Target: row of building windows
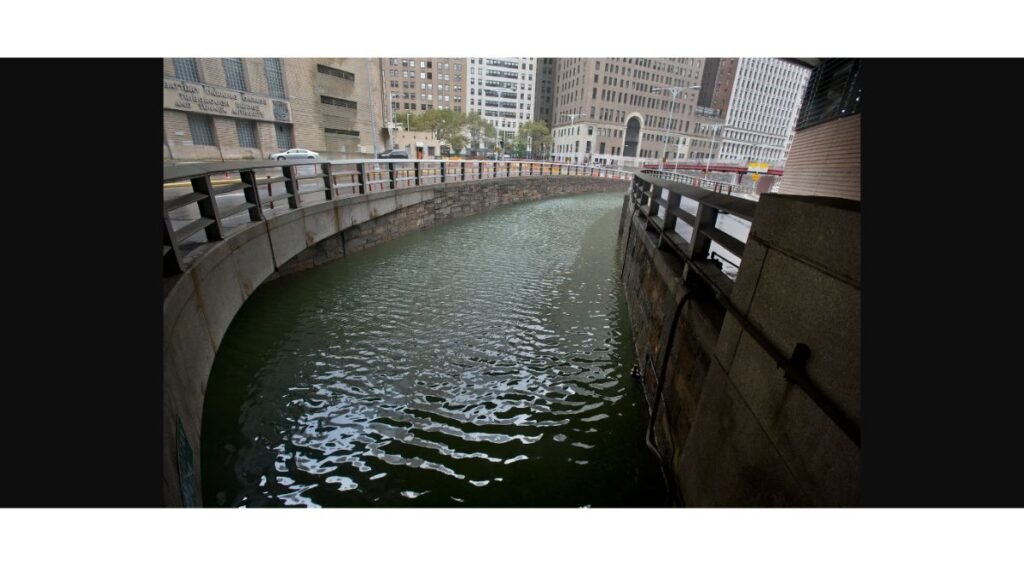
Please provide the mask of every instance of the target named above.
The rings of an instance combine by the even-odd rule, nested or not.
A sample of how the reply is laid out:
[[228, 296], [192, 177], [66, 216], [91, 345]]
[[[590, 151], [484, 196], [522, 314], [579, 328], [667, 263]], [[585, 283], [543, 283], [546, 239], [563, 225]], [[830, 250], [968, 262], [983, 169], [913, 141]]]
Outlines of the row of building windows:
[[[398, 59], [394, 58], [389, 59], [389, 64], [393, 66], [411, 67], [415, 69], [418, 60], [412, 59], [402, 59], [400, 65]], [[433, 62], [428, 60], [429, 61], [419, 61], [419, 67], [429, 69], [433, 68]], [[438, 69], [448, 69], [448, 63], [438, 63]], [[456, 69], [461, 69], [460, 65], [456, 65]]]
[[[213, 124], [213, 117], [200, 114], [186, 114], [192, 139], [193, 145], [210, 146], [217, 146]], [[257, 126], [255, 122], [250, 120], [234, 119], [239, 146], [249, 148], [260, 148]], [[294, 147], [294, 142], [291, 125], [275, 124], [276, 140], [279, 148], [285, 149]]]
[[[244, 62], [239, 58], [222, 58], [222, 63], [227, 87], [240, 91], [249, 91], [248, 82]], [[278, 98], [285, 98], [285, 91], [282, 65], [279, 58], [264, 58], [264, 67], [267, 84], [267, 92], [270, 96]], [[199, 83], [203, 83], [199, 65], [195, 58], [173, 58], [172, 62], [176, 77], [183, 80]]]

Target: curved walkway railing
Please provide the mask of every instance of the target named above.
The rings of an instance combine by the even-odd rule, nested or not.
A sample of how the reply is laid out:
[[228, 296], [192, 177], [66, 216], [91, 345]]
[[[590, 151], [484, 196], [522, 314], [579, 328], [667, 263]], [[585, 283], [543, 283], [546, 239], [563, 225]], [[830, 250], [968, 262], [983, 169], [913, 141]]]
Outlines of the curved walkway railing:
[[735, 195], [746, 195], [753, 200], [757, 198], [758, 194], [755, 187], [747, 185], [732, 184], [708, 179], [698, 178], [685, 174], [661, 170], [654, 168], [645, 168], [640, 170], [640, 173], [650, 175], [665, 180], [674, 182], [678, 182], [713, 192], [725, 194], [730, 196]]
[[[658, 245], [675, 253], [685, 262], [690, 262], [715, 285], [728, 294], [741, 264], [746, 241], [756, 210], [757, 202], [734, 195], [726, 183], [697, 179], [683, 175], [644, 170], [635, 176], [630, 189], [632, 203], [646, 230], [653, 232], [658, 238]], [[730, 254], [729, 258], [723, 257], [722, 252]]]
[[465, 161], [387, 160], [326, 161], [307, 160], [290, 162], [256, 161], [177, 165], [164, 167], [164, 275], [174, 275], [189, 268], [188, 255], [203, 245], [224, 239], [253, 224], [295, 209], [348, 196], [444, 183], [540, 176], [575, 176], [629, 180], [634, 176], [631, 172], [601, 167], [529, 161]]

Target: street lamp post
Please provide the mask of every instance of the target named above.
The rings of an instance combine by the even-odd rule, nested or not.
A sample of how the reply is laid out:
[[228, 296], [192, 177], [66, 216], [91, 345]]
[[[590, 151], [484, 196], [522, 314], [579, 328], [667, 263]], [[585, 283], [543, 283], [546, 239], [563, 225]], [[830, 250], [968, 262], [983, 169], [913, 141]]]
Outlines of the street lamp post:
[[664, 160], [666, 156], [666, 152], [668, 139], [668, 132], [671, 125], [672, 117], [674, 110], [674, 103], [677, 95], [684, 90], [701, 88], [700, 84], [686, 87], [680, 86], [666, 86], [658, 88], [653, 88], [651, 92], [670, 92], [672, 96], [669, 107], [670, 112], [666, 126], [662, 154], [660, 161], [663, 170], [664, 168]]
[[710, 160], [712, 156], [713, 152], [714, 144], [714, 134], [716, 131], [720, 133], [723, 125], [720, 121], [719, 123], [709, 124], [712, 126], [711, 137], [711, 144], [710, 149], [708, 153], [707, 161], [705, 173], [705, 179], [709, 178], [709, 174]]
[[[573, 134], [574, 123], [576, 118], [582, 116], [587, 116], [587, 113], [563, 113], [559, 116], [569, 116], [571, 119], [570, 132], [570, 136], [574, 135]], [[573, 152], [573, 157], [575, 160], [575, 152]]]

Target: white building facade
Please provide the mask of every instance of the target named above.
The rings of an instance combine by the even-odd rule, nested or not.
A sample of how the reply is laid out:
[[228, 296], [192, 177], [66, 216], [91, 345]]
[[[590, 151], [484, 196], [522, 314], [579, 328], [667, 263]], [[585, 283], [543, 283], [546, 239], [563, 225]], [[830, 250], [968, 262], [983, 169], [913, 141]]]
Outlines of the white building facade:
[[538, 73], [536, 58], [492, 58], [470, 57], [469, 62], [468, 111], [478, 113], [495, 127], [501, 140], [505, 141], [507, 145], [518, 131], [520, 125], [533, 119], [536, 77]]
[[701, 128], [701, 132], [719, 141], [714, 157], [722, 160], [764, 162], [779, 166], [784, 165], [790, 149], [803, 96], [811, 72], [809, 68], [779, 59], [765, 58], [740, 58], [724, 123], [707, 122]]

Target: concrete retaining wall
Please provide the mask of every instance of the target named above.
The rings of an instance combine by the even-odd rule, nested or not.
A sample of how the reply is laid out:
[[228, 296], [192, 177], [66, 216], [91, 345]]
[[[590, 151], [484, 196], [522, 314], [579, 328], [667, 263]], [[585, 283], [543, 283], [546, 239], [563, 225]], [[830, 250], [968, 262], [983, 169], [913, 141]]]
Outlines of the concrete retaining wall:
[[166, 506], [201, 505], [200, 434], [203, 402], [210, 371], [219, 345], [233, 317], [256, 288], [267, 279], [306, 268], [375, 245], [408, 232], [503, 205], [542, 198], [601, 191], [626, 191], [627, 181], [562, 176], [454, 183], [353, 196], [292, 211], [248, 228], [226, 240], [211, 244], [186, 273], [165, 280], [164, 316], [163, 491]]
[[[691, 276], [687, 266], [671, 252], [657, 249], [657, 238], [629, 219], [631, 206], [626, 205], [620, 234], [628, 238], [624, 271], [625, 293], [638, 359], [642, 364], [647, 398], [658, 405], [656, 439], [682, 502], [690, 506], [855, 506], [859, 502], [860, 448], [800, 387], [786, 380], [771, 356], [699, 280], [683, 287], [682, 278]], [[860, 417], [860, 202], [769, 194], [761, 197], [737, 279], [729, 296], [736, 309], [769, 343], [788, 357], [799, 342], [811, 349], [805, 367], [806, 376], [859, 427]], [[668, 356], [663, 393], [656, 398], [655, 381], [665, 352]], [[693, 291], [670, 337], [676, 305], [692, 286]]]

